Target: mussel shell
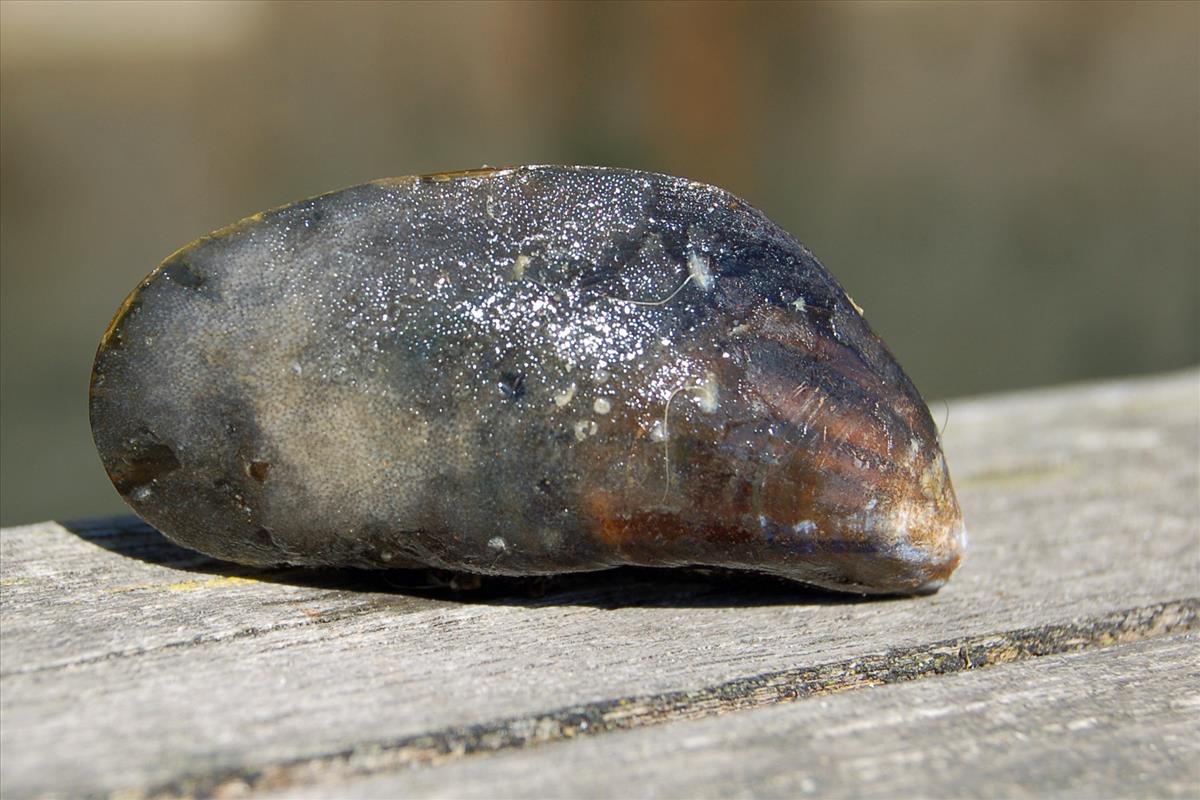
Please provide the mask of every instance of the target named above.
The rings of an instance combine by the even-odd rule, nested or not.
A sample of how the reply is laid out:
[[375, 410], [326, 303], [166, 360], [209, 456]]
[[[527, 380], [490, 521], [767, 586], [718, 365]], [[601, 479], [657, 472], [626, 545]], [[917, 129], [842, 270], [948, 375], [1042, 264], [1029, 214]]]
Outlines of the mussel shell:
[[437, 568], [512, 576], [601, 569], [617, 565], [708, 565], [761, 571], [839, 590], [912, 593], [939, 587], [957, 565], [965, 542], [962, 521], [931, 417], [918, 392], [839, 285], [808, 251], [759, 212], [719, 188], [657, 174], [592, 167], [521, 167], [375, 181], [259, 214], [199, 239], [169, 257], [128, 297], [101, 341], [91, 381], [92, 432], [109, 478], [136, 512], [179, 544], [238, 563]]

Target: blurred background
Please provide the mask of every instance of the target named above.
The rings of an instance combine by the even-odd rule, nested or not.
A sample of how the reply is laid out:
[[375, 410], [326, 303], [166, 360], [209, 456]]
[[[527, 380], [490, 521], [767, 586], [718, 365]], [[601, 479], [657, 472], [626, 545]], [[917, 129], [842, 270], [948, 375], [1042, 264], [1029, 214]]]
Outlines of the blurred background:
[[590, 163], [668, 172], [723, 186], [757, 206], [809, 246], [850, 291], [928, 399], [1173, 369], [1200, 362], [1200, 3], [816, 3], [772, 4], [37, 2], [3, 1], [0, 13], [0, 524], [121, 512], [90, 441], [86, 396], [91, 361], [101, 333], [124, 297], [162, 258], [194, 237], [253, 212], [313, 194], [385, 176], [519, 163]]

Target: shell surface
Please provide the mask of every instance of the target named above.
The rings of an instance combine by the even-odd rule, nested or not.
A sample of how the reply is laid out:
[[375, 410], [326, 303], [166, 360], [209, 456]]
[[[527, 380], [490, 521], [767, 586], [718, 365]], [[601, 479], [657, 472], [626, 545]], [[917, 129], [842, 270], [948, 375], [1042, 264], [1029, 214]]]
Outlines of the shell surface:
[[113, 485], [139, 515], [181, 545], [239, 563], [435, 568], [512, 575], [598, 570], [618, 565], [703, 565], [762, 571], [837, 590], [896, 593], [936, 590], [956, 567], [966, 541], [962, 520], [928, 407], [854, 304], [810, 252], [757, 211], [719, 188], [651, 173], [589, 167], [521, 167], [377, 181], [264, 212], [202, 238], [168, 257], [128, 298], [101, 341], [92, 376], [90, 411], [94, 439]]

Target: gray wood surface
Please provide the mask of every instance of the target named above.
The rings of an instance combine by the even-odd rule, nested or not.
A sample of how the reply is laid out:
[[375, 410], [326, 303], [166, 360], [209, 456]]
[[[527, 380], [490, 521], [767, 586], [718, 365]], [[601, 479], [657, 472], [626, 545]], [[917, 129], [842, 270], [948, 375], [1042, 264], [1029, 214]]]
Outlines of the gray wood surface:
[[[618, 571], [543, 583], [504, 582], [472, 594], [414, 592], [426, 576], [252, 571], [225, 565], [174, 547], [144, 525], [125, 519], [75, 524], [45, 523], [0, 531], [0, 793], [5, 797], [90, 794], [159, 795], [326, 791], [331, 796], [403, 775], [450, 797], [485, 758], [533, 757], [546, 741], [562, 752], [628, 739], [623, 729], [641, 728], [656, 742], [695, 717], [733, 726], [749, 709], [802, 698], [787, 711], [814, 708], [825, 695], [877, 684], [935, 692], [948, 671], [982, 682], [1061, 661], [1077, 650], [1099, 659], [1135, 652], [1128, 643], [1176, 635], [1196, 627], [1200, 601], [1200, 372], [951, 403], [944, 444], [972, 535], [968, 558], [946, 588], [931, 597], [864, 601], [790, 588], [771, 581], [647, 571]], [[738, 794], [733, 784], [673, 784], [670, 761], [635, 794]], [[1148, 720], [1142, 750], [1174, 764], [1181, 749], [1156, 738], [1153, 714], [1132, 702], [1117, 713]], [[1172, 794], [1186, 777], [1177, 768], [1159, 782], [1137, 783], [1152, 793]], [[814, 780], [840, 775], [844, 787], [858, 780], [834, 758]], [[505, 785], [513, 796], [545, 793], [533, 777]], [[933, 782], [921, 790], [944, 795], [966, 794], [958, 784]], [[1176, 657], [1170, 679], [1195, 686]], [[1099, 785], [1061, 777], [1049, 790]], [[1086, 697], [1054, 700], [1083, 715]], [[1007, 723], [1018, 738], [1027, 720], [1017, 713]], [[769, 794], [769, 785], [750, 781], [744, 793]], [[1039, 793], [1014, 779], [1007, 794]], [[1176, 715], [1195, 726], [1196, 707]], [[922, 769], [919, 759], [892, 771]]]
[[780, 704], [736, 713], [461, 759], [439, 768], [398, 771], [333, 786], [320, 783], [282, 793], [289, 797], [408, 798], [584, 797], [588, 798], [671, 797], [1048, 797], [1196, 797], [1200, 792], [1200, 639], [1186, 634], [893, 685], [872, 687], [798, 703]]

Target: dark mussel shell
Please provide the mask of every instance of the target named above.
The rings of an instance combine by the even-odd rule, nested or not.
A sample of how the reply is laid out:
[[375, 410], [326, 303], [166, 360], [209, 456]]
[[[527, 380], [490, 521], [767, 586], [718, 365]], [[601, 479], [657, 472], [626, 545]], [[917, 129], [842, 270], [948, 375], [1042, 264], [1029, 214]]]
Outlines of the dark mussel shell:
[[91, 424], [102, 461], [116, 488], [138, 514], [179, 544], [239, 563], [436, 568], [487, 574], [522, 575], [603, 569], [617, 565], [702, 565], [759, 571], [839, 590], [886, 593], [926, 592], [941, 586], [960, 561], [966, 536], [933, 421], [918, 392], [845, 292], [809, 251], [756, 210], [719, 188], [662, 175], [610, 168], [533, 166], [380, 180], [264, 212], [204, 237], [168, 257], [127, 299], [102, 339], [91, 380]]

